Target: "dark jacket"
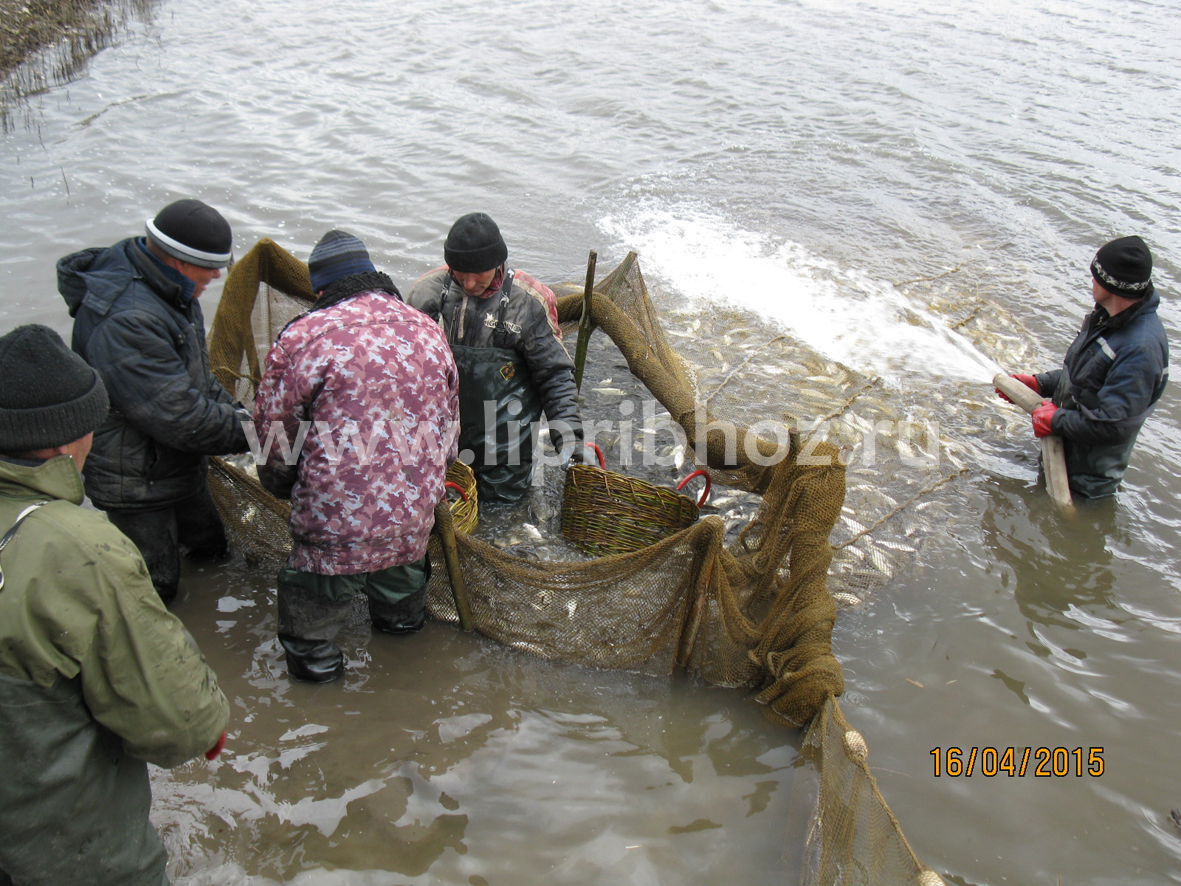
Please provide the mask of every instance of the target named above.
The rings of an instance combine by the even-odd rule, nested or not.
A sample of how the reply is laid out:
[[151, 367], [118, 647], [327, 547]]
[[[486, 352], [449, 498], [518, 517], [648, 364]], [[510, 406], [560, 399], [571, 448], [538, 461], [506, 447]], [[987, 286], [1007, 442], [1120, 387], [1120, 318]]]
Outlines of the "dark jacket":
[[1111, 318], [1101, 305], [1088, 315], [1079, 334], [1065, 355], [1063, 368], [1036, 376], [1042, 396], [1050, 396], [1059, 409], [1052, 418], [1051, 431], [1064, 439], [1067, 469], [1072, 491], [1087, 497], [1097, 497], [1114, 493], [1123, 478], [1140, 429], [1158, 401], [1167, 383], [1169, 354], [1167, 336], [1158, 315], [1159, 295], [1155, 293]]
[[148, 253], [142, 241], [131, 237], [111, 247], [90, 249], [64, 257], [57, 263], [59, 289], [75, 319], [72, 346], [102, 377], [112, 403], [109, 417], [95, 433], [93, 448], [85, 466], [86, 493], [102, 508], [144, 508], [169, 506], [201, 491], [209, 455], [246, 451], [247, 445], [242, 423], [251, 415], [237, 407], [210, 371], [201, 306], [191, 296], [193, 284]]
[[[552, 291], [527, 273], [512, 272], [509, 299], [501, 319], [502, 288], [480, 296], [468, 296], [459, 284], [453, 282], [447, 288], [448, 272], [444, 266], [416, 280], [406, 302], [439, 322], [447, 334], [449, 344], [478, 348], [502, 348], [515, 351], [522, 356], [528, 369], [530, 383], [536, 390], [549, 423], [561, 422], [569, 426], [578, 441], [583, 433], [573, 374], [573, 362], [561, 341]], [[557, 449], [564, 443], [551, 427], [551, 441]], [[446, 305], [442, 301], [446, 290]]]
[[104, 515], [78, 506], [84, 495], [80, 476], [70, 456], [59, 456], [40, 463], [0, 458], [0, 536], [32, 503], [46, 503], [26, 516], [0, 557], [5, 582], [0, 590], [0, 836], [0, 881], [35, 886], [162, 886], [167, 856], [148, 818], [151, 795], [146, 762], [172, 768], [212, 749], [228, 722], [228, 701], [177, 617], [169, 613], [155, 591], [138, 550]]

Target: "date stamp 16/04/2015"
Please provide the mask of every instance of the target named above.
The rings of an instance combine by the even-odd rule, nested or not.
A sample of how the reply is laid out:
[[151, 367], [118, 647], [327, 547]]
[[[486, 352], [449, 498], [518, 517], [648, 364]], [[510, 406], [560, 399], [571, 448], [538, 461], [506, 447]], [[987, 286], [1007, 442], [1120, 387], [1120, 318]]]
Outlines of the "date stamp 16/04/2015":
[[977, 774], [990, 778], [1000, 775], [1019, 777], [1030, 775], [1035, 777], [1102, 776], [1105, 772], [1104, 747], [1076, 748], [1057, 747], [1019, 748], [976, 747], [964, 748], [949, 746], [933, 748], [930, 753], [934, 760], [934, 777], [970, 777]]

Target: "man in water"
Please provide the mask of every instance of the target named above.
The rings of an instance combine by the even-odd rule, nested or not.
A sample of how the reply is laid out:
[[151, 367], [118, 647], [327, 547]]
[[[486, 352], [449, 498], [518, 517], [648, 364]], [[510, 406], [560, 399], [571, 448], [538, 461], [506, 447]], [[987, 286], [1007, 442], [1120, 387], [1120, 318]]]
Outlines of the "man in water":
[[455, 221], [444, 243], [445, 266], [424, 274], [413, 286], [407, 301], [437, 321], [447, 335], [459, 371], [461, 424], [460, 451], [470, 451], [480, 503], [517, 501], [528, 491], [533, 465], [534, 432], [543, 410], [548, 420], [552, 445], [560, 452], [565, 444], [573, 447], [571, 457], [581, 461], [583, 432], [571, 359], [561, 341], [554, 292], [530, 275], [506, 268], [507, 248], [497, 224], [485, 213], [470, 213]]
[[229, 224], [216, 210], [193, 198], [166, 205], [146, 226], [146, 236], [128, 238], [108, 248], [92, 248], [66, 256], [58, 262], [58, 285], [74, 320], [72, 346], [102, 377], [111, 399], [111, 412], [97, 431], [85, 474], [86, 494], [141, 550], [161, 599], [171, 603], [178, 591], [181, 547], [193, 560], [223, 557], [227, 548], [226, 534], [207, 486], [208, 455], [245, 452], [247, 445], [243, 424], [251, 415], [236, 404], [211, 373], [199, 296], [231, 260], [232, 237]]
[[405, 305], [390, 277], [376, 271], [361, 240], [338, 229], [325, 235], [311, 252], [308, 266], [311, 285], [318, 298], [310, 311], [285, 326], [269, 353], [256, 398], [254, 416], [260, 440], [277, 433], [287, 436], [287, 451], [299, 454], [290, 464], [274, 446], [258, 477], [272, 494], [292, 500], [290, 530], [295, 542], [286, 567], [278, 575], [278, 631], [291, 676], [310, 682], [330, 682], [344, 674], [343, 654], [334, 641], [358, 593], [366, 593], [373, 627], [395, 635], [415, 632], [423, 628], [430, 563], [427, 548], [436, 505], [443, 499], [446, 468], [455, 456], [458, 431], [458, 380], [454, 362], [442, 332], [424, 314]]
[[1139, 236], [1115, 239], [1099, 249], [1090, 266], [1095, 309], [1086, 317], [1079, 335], [1066, 353], [1062, 369], [1035, 375], [1020, 374], [1012, 376], [1040, 395], [1048, 397], [1031, 415], [1035, 437], [1055, 435], [1063, 439], [1070, 486], [1074, 493], [1090, 498], [1114, 494], [1123, 478], [1140, 429], [1158, 401], [1167, 383], [1169, 352], [1166, 334], [1157, 312], [1160, 299], [1151, 281], [1152, 257], [1148, 247]]
[[137, 548], [101, 514], [84, 507], [81, 475], [95, 431], [107, 417], [108, 400], [101, 376], [47, 327], [29, 324], [0, 337], [0, 548], [0, 772], [0, 884], [123, 886], [166, 885], [166, 852], [149, 820], [151, 793], [147, 763], [170, 768], [202, 755], [213, 760], [223, 747], [229, 708], [214, 676], [178, 620], [158, 598]]

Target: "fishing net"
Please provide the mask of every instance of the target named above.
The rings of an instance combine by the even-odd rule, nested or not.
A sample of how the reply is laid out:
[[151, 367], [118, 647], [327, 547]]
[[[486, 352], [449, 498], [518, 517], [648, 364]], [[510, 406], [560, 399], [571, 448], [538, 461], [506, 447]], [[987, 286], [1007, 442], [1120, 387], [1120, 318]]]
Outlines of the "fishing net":
[[[833, 536], [843, 532], [844, 570], [833, 569], [834, 582], [853, 600], [886, 578], [898, 556], [909, 554], [905, 529], [891, 529], [898, 515], [956, 473], [936, 470], [916, 485], [878, 504], [874, 525], [859, 524], [846, 511], [846, 479], [855, 447], [835, 434], [800, 434], [796, 419], [809, 411], [819, 380], [828, 380], [826, 415], [837, 416], [875, 383], [834, 365], [827, 374], [789, 364], [791, 342], [750, 323], [746, 333], [729, 316], [722, 321], [732, 339], [746, 334], [738, 350], [748, 355], [737, 366], [701, 357], [713, 337], [680, 332], [692, 360], [672, 348], [633, 254], [594, 285], [591, 321], [612, 376], [597, 387], [584, 384], [583, 419], [589, 422], [595, 403], [610, 397], [623, 412], [624, 380], [642, 387], [662, 407], [658, 418], [681, 430], [664, 455], [671, 471], [692, 460], [711, 474], [716, 501], [688, 526], [635, 551], [594, 558], [541, 559], [457, 530], [451, 509], [438, 507], [430, 548], [433, 565], [428, 609], [435, 619], [466, 622], [487, 637], [549, 660], [660, 675], [682, 668], [714, 684], [749, 689], [774, 721], [806, 731], [802, 751], [818, 772], [817, 791], [806, 800], [807, 883], [941, 883], [918, 861], [880, 795], [865, 759], [864, 742], [846, 723], [835, 700], [845, 687], [830, 641], [839, 603], [828, 590]], [[270, 240], [263, 240], [237, 262], [228, 278], [209, 338], [213, 371], [238, 401], [251, 402], [267, 349], [282, 327], [313, 301], [306, 266]], [[286, 503], [271, 498], [253, 477], [250, 461], [216, 459], [210, 485], [239, 552], [259, 563], [281, 564], [289, 548]], [[776, 367], [784, 375], [782, 393], [798, 414], [770, 427], [766, 401], [752, 403], [742, 380], [753, 369], [765, 373]], [[562, 327], [569, 336], [583, 311], [581, 285], [555, 286]], [[621, 463], [642, 444], [619, 431], [603, 447]]]

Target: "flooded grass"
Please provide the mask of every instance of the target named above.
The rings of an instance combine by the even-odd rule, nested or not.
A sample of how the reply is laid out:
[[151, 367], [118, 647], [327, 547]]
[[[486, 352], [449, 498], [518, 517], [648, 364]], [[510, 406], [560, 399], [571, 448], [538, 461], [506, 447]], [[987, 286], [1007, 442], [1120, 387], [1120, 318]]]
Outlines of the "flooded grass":
[[12, 112], [28, 97], [72, 79], [93, 55], [109, 45], [130, 16], [146, 17], [156, 0], [0, 0], [0, 119], [7, 130]]

